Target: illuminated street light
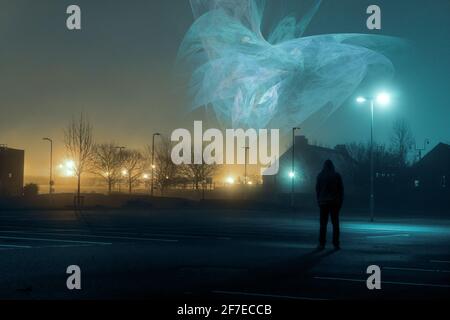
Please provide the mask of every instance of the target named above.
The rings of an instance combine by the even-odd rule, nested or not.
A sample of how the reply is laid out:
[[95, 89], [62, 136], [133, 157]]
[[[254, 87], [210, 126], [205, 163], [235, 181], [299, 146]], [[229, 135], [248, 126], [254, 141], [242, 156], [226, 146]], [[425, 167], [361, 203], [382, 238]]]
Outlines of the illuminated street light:
[[289, 173], [289, 177], [292, 179], [296, 178], [295, 177], [295, 172], [291, 171]]
[[359, 104], [363, 104], [368, 101], [370, 102], [371, 118], [371, 132], [370, 155], [370, 217], [370, 221], [373, 222], [374, 220], [374, 204], [375, 200], [374, 189], [374, 155], [373, 151], [374, 145], [374, 110], [375, 104], [382, 106], [386, 106], [390, 104], [391, 98], [389, 94], [385, 92], [381, 92], [375, 97], [367, 97], [359, 96], [356, 100]]
[[292, 129], [292, 150], [291, 169], [291, 175], [290, 173], [291, 181], [291, 208], [295, 207], [294, 206], [294, 197], [295, 179], [294, 181], [295, 175], [295, 134], [297, 130], [301, 130], [299, 129], [301, 128], [295, 127], [293, 128]]
[[152, 136], [152, 146], [151, 163], [151, 168], [152, 166], [151, 175], [151, 194], [152, 198], [154, 194], [154, 174], [155, 168], [154, 159], [155, 141], [155, 137], [157, 136], [161, 136], [161, 134], [159, 133], [154, 133]]
[[75, 162], [72, 160], [65, 160], [63, 163], [58, 166], [58, 167], [61, 171], [63, 176], [67, 177], [71, 177], [75, 176], [75, 167], [76, 169]]
[[385, 106], [390, 104], [391, 99], [390, 95], [384, 92], [378, 95], [376, 99], [378, 104]]
[[48, 141], [50, 144], [50, 158], [49, 177], [49, 194], [51, 195], [53, 191], [53, 187], [54, 183], [53, 178], [53, 140], [49, 138], [46, 137], [42, 139], [45, 141]]
[[233, 185], [235, 183], [235, 179], [232, 177], [227, 177], [226, 179], [226, 183], [230, 185]]
[[359, 103], [361, 104], [365, 102], [366, 102], [366, 98], [362, 97], [359, 97], [355, 100]]

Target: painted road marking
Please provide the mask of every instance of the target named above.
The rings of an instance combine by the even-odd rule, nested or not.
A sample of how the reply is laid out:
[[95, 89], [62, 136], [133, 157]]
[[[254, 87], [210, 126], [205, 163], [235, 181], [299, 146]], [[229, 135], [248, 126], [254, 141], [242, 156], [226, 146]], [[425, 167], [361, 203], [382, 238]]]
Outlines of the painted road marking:
[[[94, 238], [113, 239], [134, 240], [148, 241], [169, 242], [177, 242], [180, 240], [172, 239], [167, 239], [147, 238], [133, 237], [111, 236], [92, 235], [90, 234], [72, 234], [66, 235], [68, 234], [53, 233], [31, 232], [23, 232], [26, 234], [41, 235], [62, 236], [79, 237]], [[20, 232], [16, 232], [11, 231], [7, 233], [22, 233]]]
[[100, 245], [112, 245], [112, 243], [100, 242], [83, 241], [69, 240], [50, 239], [44, 238], [36, 238], [18, 237], [0, 236], [0, 239], [22, 240], [40, 241], [57, 242], [77, 243], [93, 244]]
[[366, 236], [366, 238], [376, 238], [393, 237], [408, 237], [411, 235], [407, 234], [395, 234], [391, 235], [386, 235], [370, 236]]
[[[160, 237], [162, 236], [183, 238], [190, 239], [210, 239], [214, 236], [189, 235], [169, 233], [165, 234], [159, 233], [137, 232], [119, 232], [96, 230], [98, 234], [99, 233], [104, 235], [95, 235], [87, 233], [79, 234], [61, 234], [52, 231], [58, 231], [57, 229], [38, 229], [34, 231], [26, 230], [16, 230], [0, 231], [0, 233], [9, 233], [7, 234], [16, 233], [36, 234], [47, 235], [52, 235], [75, 236], [98, 237], [113, 238], [118, 236], [108, 236], [109, 234], [114, 235], [134, 235], [138, 234], [147, 237]], [[145, 238], [133, 237], [125, 237], [119, 236], [126, 239], [136, 239], [143, 240], [147, 239], [153, 241], [161, 241], [178, 242], [178, 240], [174, 239]], [[232, 237], [213, 237], [217, 240], [232, 240]], [[65, 230], [63, 229], [59, 231], [71, 231], [73, 230]], [[84, 231], [83, 229], [78, 231]]]
[[269, 294], [255, 293], [241, 292], [225, 291], [216, 290], [211, 292], [215, 294], [236, 295], [246, 296], [263, 297], [271, 298], [284, 299], [305, 300], [329, 300], [327, 299], [319, 298], [301, 297], [295, 296], [277, 295]]
[[449, 273], [450, 271], [450, 270], [442, 270], [430, 269], [414, 268], [410, 268], [392, 267], [382, 267], [382, 269], [393, 270], [411, 271], [426, 272], [432, 272], [445, 273]]
[[450, 263], [450, 261], [446, 261], [436, 260], [430, 260], [430, 262], [435, 263]]
[[[405, 285], [412, 286], [437, 287], [444, 288], [450, 288], [450, 285], [429, 284], [417, 283], [404, 282], [388, 281], [382, 281], [382, 284]], [[366, 282], [366, 280], [360, 279], [343, 278], [331, 277], [314, 277], [314, 279], [323, 280], [347, 281], [352, 282]]]
[[31, 246], [17, 245], [6, 245], [0, 244], [0, 247], [13, 248], [32, 248]]
[[75, 244], [71, 245], [70, 244], [66, 245], [54, 245], [36, 246], [31, 248], [36, 249], [54, 248], [62, 248], [85, 247], [91, 247], [95, 245], [91, 244]]

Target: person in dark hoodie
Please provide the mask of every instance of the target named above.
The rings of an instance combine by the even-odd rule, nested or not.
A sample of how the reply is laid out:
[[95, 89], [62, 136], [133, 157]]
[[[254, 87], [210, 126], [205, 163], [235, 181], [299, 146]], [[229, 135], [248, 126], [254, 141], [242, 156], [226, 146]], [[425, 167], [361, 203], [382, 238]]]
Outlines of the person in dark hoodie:
[[336, 250], [340, 250], [340, 236], [339, 213], [343, 203], [344, 195], [344, 188], [341, 176], [335, 169], [333, 162], [331, 160], [327, 160], [324, 164], [323, 169], [317, 177], [316, 189], [317, 201], [320, 208], [320, 232], [318, 249], [322, 250], [325, 248], [328, 219], [330, 215], [333, 227], [333, 244]]

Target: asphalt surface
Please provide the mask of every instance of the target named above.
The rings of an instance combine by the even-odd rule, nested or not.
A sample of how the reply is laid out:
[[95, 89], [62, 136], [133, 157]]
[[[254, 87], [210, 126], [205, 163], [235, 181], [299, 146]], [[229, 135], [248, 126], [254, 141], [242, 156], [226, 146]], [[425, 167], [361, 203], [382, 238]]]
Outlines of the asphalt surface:
[[[449, 299], [450, 288], [450, 220], [414, 219], [385, 219], [370, 223], [363, 217], [342, 218], [342, 250], [335, 252], [331, 246], [323, 251], [316, 251], [318, 222], [314, 214], [212, 210], [167, 210], [152, 211], [128, 210], [63, 211], [0, 211], [0, 299], [169, 299], [177, 297], [212, 299], [328, 300], [341, 299]], [[81, 269], [82, 290], [68, 290], [66, 286], [66, 268], [71, 265], [78, 265]], [[368, 290], [366, 284], [366, 268], [372, 264], [381, 267], [381, 290]]]

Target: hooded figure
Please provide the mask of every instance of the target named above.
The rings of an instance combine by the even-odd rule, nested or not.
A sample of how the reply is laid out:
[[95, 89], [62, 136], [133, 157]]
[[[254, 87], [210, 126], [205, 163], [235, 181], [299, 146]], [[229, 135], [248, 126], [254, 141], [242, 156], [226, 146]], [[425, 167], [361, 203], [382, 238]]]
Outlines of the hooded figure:
[[320, 226], [319, 249], [324, 249], [326, 242], [326, 236], [327, 230], [328, 218], [330, 215], [333, 226], [333, 243], [336, 249], [340, 249], [340, 243], [339, 238], [340, 234], [339, 221], [339, 212], [342, 206], [344, 195], [344, 188], [341, 175], [335, 171], [334, 163], [330, 160], [326, 160], [324, 164], [323, 169], [317, 177], [316, 189], [317, 201], [320, 208]]

